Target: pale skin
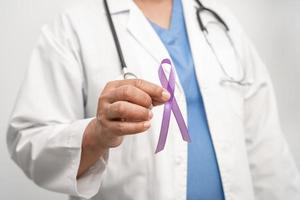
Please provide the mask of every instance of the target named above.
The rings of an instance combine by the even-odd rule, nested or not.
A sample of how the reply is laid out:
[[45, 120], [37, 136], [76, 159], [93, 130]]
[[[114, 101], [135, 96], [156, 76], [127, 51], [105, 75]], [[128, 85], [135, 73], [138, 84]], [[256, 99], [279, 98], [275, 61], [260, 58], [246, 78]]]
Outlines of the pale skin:
[[[163, 104], [170, 98], [170, 94], [164, 89], [162, 87], [144, 80], [136, 79], [134, 80], [122, 80], [109, 82], [102, 91], [98, 100], [97, 116], [89, 124], [85, 130], [82, 145], [82, 149], [80, 165], [78, 170], [77, 177], [78, 178], [83, 174], [101, 157], [111, 148], [118, 148], [122, 143], [124, 136], [136, 134], [140, 134], [146, 131], [150, 128], [153, 115], [151, 109], [155, 106]], [[172, 10], [172, 0], [133, 0], [136, 4], [143, 12], [146, 17], [153, 22], [164, 28], [169, 28], [170, 21]]]

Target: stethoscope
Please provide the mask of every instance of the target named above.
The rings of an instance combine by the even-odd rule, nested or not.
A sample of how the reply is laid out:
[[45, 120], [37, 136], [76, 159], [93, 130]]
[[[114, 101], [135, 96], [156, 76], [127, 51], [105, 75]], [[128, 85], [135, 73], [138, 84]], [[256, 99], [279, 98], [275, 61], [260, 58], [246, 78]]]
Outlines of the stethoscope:
[[[198, 3], [198, 8], [196, 8], [196, 13], [198, 22], [201, 30], [217, 61], [225, 77], [220, 82], [221, 84], [226, 83], [233, 83], [241, 86], [245, 86], [251, 84], [248, 82], [246, 82], [246, 71], [241, 63], [241, 60], [238, 54], [237, 50], [231, 37], [229, 33], [230, 30], [228, 26], [220, 16], [214, 11], [204, 6], [199, 0], [194, 0]], [[204, 12], [209, 14], [217, 20], [217, 22], [224, 30], [227, 39], [230, 44], [235, 55], [236, 61], [241, 69], [241, 74], [240, 78], [235, 78], [226, 71], [224, 66], [218, 56], [217, 52], [209, 38], [209, 32], [206, 26], [204, 24], [200, 14], [204, 13]], [[128, 70], [121, 47], [116, 31], [110, 12], [107, 0], [103, 0], [108, 22], [112, 33], [115, 45], [118, 55], [121, 67], [122, 73], [124, 79], [133, 79], [138, 77], [133, 73]]]

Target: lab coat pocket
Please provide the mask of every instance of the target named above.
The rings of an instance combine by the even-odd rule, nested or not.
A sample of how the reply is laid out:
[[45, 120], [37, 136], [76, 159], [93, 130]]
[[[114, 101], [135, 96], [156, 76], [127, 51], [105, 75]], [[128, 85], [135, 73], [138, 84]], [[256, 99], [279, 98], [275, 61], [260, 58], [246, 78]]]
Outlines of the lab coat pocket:
[[234, 83], [226, 83], [221, 85], [223, 93], [224, 91], [224, 96], [226, 101], [228, 104], [228, 108], [230, 113], [232, 113], [241, 120], [243, 120], [244, 116], [244, 95], [247, 86], [238, 85]]

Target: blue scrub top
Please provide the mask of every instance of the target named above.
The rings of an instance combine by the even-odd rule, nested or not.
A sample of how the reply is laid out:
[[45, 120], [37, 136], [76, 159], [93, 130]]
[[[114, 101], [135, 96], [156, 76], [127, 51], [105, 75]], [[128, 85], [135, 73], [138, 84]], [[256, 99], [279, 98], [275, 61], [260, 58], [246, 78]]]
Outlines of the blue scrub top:
[[188, 119], [188, 129], [192, 142], [188, 144], [188, 165], [187, 188], [187, 200], [223, 200], [224, 198], [223, 190], [219, 171], [214, 149], [211, 138], [206, 116], [205, 110], [202, 99], [195, 72], [193, 59], [187, 35], [181, 0], [173, 0], [173, 6], [171, 22], [169, 29], [165, 29], [151, 22], [150, 22], [153, 27], [170, 54], [186, 96]]

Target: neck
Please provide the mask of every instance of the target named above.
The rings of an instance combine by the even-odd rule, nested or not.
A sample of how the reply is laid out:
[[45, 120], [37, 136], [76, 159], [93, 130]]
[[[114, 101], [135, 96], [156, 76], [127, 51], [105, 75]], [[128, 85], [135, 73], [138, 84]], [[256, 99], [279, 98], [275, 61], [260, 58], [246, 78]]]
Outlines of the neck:
[[172, 0], [134, 0], [134, 1], [148, 19], [154, 23], [164, 28], [168, 29], [170, 25], [171, 20], [172, 6]]

